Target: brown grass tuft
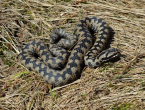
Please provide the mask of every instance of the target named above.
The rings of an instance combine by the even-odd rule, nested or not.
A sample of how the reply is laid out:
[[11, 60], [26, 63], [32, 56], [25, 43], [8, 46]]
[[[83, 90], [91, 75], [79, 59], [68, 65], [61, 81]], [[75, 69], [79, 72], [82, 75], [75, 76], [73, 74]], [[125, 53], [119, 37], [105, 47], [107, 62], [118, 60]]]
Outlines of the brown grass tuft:
[[[77, 109], [82, 110], [111, 109], [115, 110], [138, 109], [142, 110], [145, 109], [145, 36], [145, 0], [40, 0], [2, 0], [0, 3], [1, 8], [0, 9], [0, 109], [5, 110], [9, 109], [14, 110], [18, 109], [25, 110], [37, 109], [40, 110], [52, 110]], [[120, 60], [114, 63], [107, 63], [96, 69], [88, 68], [83, 71], [81, 79], [69, 85], [51, 90], [47, 84], [43, 80], [43, 79], [34, 72], [30, 71], [19, 63], [16, 58], [17, 55], [23, 45], [34, 39], [38, 39], [44, 41], [44, 42], [49, 41], [49, 34], [53, 28], [61, 28], [73, 33], [74, 28], [81, 18], [86, 16], [96, 16], [104, 19], [114, 31], [114, 41], [111, 43], [111, 47], [116, 47], [120, 49], [122, 55]]]

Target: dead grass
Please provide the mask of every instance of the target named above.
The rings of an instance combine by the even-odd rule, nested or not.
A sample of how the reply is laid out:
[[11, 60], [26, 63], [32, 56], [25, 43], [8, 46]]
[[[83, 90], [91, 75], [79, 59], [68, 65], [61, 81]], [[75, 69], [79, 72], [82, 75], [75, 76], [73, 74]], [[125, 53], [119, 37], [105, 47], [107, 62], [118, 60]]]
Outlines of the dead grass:
[[[74, 109], [83, 110], [110, 109], [117, 110], [138, 109], [142, 110], [145, 109], [145, 60], [144, 56], [145, 52], [145, 1], [143, 0], [80, 0], [40, 0], [42, 1], [34, 0], [2, 0], [0, 4], [1, 7], [0, 12], [0, 34], [1, 32], [0, 44], [0, 109], [5, 110], [9, 109], [14, 110], [18, 109], [25, 110], [25, 109], [30, 110], [49, 110], [56, 109], [54, 110]], [[122, 55], [120, 60], [114, 63], [107, 63], [100, 67], [95, 69], [87, 68], [83, 71], [81, 79], [78, 80], [72, 84], [60, 88], [56, 88], [52, 90], [49, 87], [35, 72], [29, 71], [18, 62], [16, 58], [17, 53], [14, 49], [14, 47], [19, 51], [24, 44], [34, 39], [39, 39], [46, 42], [49, 38], [49, 34], [53, 28], [62, 28], [72, 33], [78, 21], [85, 16], [97, 16], [104, 19], [114, 31], [114, 40], [111, 44], [111, 47], [116, 47], [120, 49]]]

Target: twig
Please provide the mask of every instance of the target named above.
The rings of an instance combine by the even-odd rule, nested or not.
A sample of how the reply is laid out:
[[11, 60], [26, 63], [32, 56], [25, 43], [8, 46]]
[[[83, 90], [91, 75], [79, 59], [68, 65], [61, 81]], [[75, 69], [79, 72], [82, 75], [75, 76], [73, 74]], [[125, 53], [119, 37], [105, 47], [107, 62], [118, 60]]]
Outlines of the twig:
[[122, 75], [127, 74], [125, 73], [129, 70], [128, 69], [135, 60], [137, 60], [137, 59], [142, 57], [145, 56], [145, 53], [141, 53], [143, 54], [140, 54], [134, 57], [125, 68], [123, 72], [122, 71]]
[[17, 51], [19, 50], [15, 48], [17, 47], [15, 47], [7, 40], [1, 35], [2, 39], [3, 39], [12, 46], [15, 51], [19, 54], [21, 52]]
[[59, 87], [57, 87], [51, 90], [54, 91], [59, 90], [66, 87], [80, 82], [82, 80], [80, 79], [77, 80], [69, 84]]

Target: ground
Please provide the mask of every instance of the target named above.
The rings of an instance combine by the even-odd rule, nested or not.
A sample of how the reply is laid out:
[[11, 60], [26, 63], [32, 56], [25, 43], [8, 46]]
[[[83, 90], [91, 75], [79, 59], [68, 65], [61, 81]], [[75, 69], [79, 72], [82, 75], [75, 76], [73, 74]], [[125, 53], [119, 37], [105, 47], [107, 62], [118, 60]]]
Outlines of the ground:
[[[97, 110], [95, 109], [101, 110], [106, 109], [121, 110], [138, 109], [142, 110], [145, 109], [145, 38], [145, 0], [39, 0], [1, 0], [0, 5], [0, 54], [0, 109], [5, 110], [9, 109], [14, 110], [18, 109], [25, 110], [53, 110], [51, 109], [60, 110]], [[87, 16], [96, 16], [105, 20], [114, 32], [112, 41], [109, 47], [114, 47], [120, 49], [121, 53], [120, 61], [106, 63], [97, 68], [93, 68], [85, 67], [83, 71], [80, 79], [69, 85], [62, 87], [51, 89], [50, 85], [46, 84], [44, 80], [36, 73], [27, 69], [17, 60], [17, 56], [23, 45], [35, 39], [43, 41], [48, 44], [50, 37], [49, 35], [52, 29], [57, 28], [61, 28], [73, 33], [74, 29], [79, 21], [79, 20]]]

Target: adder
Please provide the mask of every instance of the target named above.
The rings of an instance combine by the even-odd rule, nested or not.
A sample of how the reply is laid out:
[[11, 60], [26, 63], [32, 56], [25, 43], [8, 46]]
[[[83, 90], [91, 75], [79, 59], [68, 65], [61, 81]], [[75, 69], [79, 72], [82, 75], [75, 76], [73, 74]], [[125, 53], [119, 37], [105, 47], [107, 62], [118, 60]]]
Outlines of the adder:
[[[119, 49], [115, 48], [108, 49], [104, 50], [104, 48], [109, 36], [109, 32], [107, 23], [103, 20], [103, 19], [92, 16], [94, 17], [86, 17], [78, 23], [73, 35], [61, 29], [56, 29], [52, 31], [50, 35], [52, 36], [51, 41], [51, 42], [48, 49], [47, 47], [43, 42], [35, 40], [30, 42], [23, 47], [20, 54], [19, 54], [18, 58], [22, 64], [31, 70], [35, 71], [36, 72], [48, 83], [53, 85], [54, 86], [60, 86], [65, 85], [74, 81], [79, 78], [80, 78], [84, 65], [88, 65], [90, 67], [97, 67], [101, 64], [105, 62], [110, 60], [110, 59], [119, 57], [120, 53]], [[73, 49], [71, 51], [70, 55], [68, 55], [67, 49], [73, 46], [74, 45]], [[93, 41], [95, 37], [96, 41]]]

